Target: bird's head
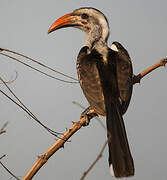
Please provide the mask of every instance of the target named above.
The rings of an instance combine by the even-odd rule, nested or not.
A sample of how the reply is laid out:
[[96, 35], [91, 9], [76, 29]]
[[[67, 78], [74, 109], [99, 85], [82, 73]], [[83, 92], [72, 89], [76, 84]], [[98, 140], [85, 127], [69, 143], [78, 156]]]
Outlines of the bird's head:
[[52, 24], [48, 31], [48, 33], [50, 33], [58, 29], [68, 27], [73, 27], [78, 28], [86, 32], [88, 41], [92, 41], [94, 40], [96, 41], [100, 39], [100, 38], [106, 42], [108, 38], [109, 34], [109, 27], [108, 22], [106, 18], [103, 13], [96, 9], [92, 8], [82, 8], [74, 10], [72, 13], [70, 13], [65, 15], [61, 17]]

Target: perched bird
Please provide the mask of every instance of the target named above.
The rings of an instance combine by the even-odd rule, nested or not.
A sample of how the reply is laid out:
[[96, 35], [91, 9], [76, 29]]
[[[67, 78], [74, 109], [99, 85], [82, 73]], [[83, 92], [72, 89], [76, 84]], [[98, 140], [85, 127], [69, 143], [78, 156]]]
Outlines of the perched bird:
[[109, 163], [112, 175], [118, 178], [123, 177], [128, 177], [134, 175], [134, 164], [132, 156], [130, 150], [127, 137], [125, 128], [122, 116], [126, 111], [128, 107], [131, 98], [132, 90], [132, 78], [133, 74], [131, 61], [127, 51], [120, 43], [114, 42], [110, 49], [107, 45], [107, 41], [109, 36], [109, 25], [107, 20], [103, 13], [98, 10], [94, 8], [81, 8], [75, 10], [71, 13], [65, 15], [55, 21], [49, 29], [48, 34], [58, 29], [68, 27], [73, 27], [78, 28], [85, 32], [86, 34], [85, 46], [81, 48], [77, 60], [77, 69], [79, 82], [84, 94], [88, 101], [90, 105], [88, 109], [87, 113], [92, 112], [102, 116], [106, 116], [106, 120], [108, 135], [109, 159]]

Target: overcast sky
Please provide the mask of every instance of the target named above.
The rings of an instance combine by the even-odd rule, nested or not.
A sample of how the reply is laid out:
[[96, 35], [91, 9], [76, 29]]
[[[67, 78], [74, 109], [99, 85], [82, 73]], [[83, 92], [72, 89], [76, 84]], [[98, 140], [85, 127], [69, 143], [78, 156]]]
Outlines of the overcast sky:
[[[83, 45], [85, 37], [84, 33], [77, 29], [71, 28], [59, 30], [49, 35], [47, 33], [49, 27], [57, 18], [78, 8], [87, 6], [97, 8], [105, 14], [109, 22], [111, 32], [108, 43], [109, 45], [116, 40], [122, 43], [129, 53], [133, 62], [134, 72], [136, 74], [153, 64], [162, 58], [167, 56], [167, 0], [161, 0], [157, 1], [153, 0], [129, 0], [125, 1], [117, 0], [95, 1], [87, 0], [83, 1], [79, 0], [74, 0], [70, 1], [64, 0], [49, 0], [45, 1], [37, 0], [13, 0], [1, 0], [0, 3], [0, 47], [6, 48], [17, 51], [34, 58], [58, 70], [74, 77], [77, 77], [76, 70], [76, 58], [80, 49]], [[160, 68], [144, 78], [141, 83], [134, 86], [133, 96], [128, 111], [124, 117], [128, 137], [135, 164], [136, 171], [133, 180], [162, 180], [167, 179], [166, 157], [167, 147], [167, 120], [166, 116], [167, 86], [167, 72], [166, 68]], [[18, 71], [18, 77], [16, 81], [10, 85], [13, 90], [42, 122], [54, 130], [64, 132], [66, 128], [70, 128], [73, 121], [78, 121], [82, 110], [71, 102], [76, 101], [85, 106], [89, 106], [78, 84], [68, 84], [51, 79], [7, 58], [0, 56], [0, 76], [7, 80]], [[0, 136], [0, 156], [7, 153], [7, 157], [3, 159], [3, 163], [18, 176], [23, 177], [36, 160], [38, 155], [42, 154], [54, 143], [55, 138], [48, 133], [20, 109], [1, 94], [0, 97], [0, 127], [8, 120], [7, 133]], [[106, 139], [106, 133], [96, 120], [92, 120], [89, 126], [82, 129], [71, 138], [72, 142], [66, 144], [64, 149], [62, 149], [55, 154], [34, 178], [34, 180], [61, 179], [78, 180], [86, 169], [95, 158]], [[110, 176], [108, 165], [108, 149], [106, 149], [103, 156], [87, 177], [87, 180], [100, 179], [106, 180], [115, 179]], [[8, 180], [10, 176], [0, 165], [0, 180]], [[7, 91], [0, 83], [0, 89]]]

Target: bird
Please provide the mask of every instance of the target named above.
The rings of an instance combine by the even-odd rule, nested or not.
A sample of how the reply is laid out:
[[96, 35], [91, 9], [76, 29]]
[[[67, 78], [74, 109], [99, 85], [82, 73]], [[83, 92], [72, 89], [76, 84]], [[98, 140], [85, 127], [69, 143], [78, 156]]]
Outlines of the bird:
[[134, 176], [135, 171], [133, 158], [130, 149], [127, 136], [123, 119], [123, 115], [127, 111], [131, 98], [133, 86], [132, 80], [133, 76], [133, 71], [130, 57], [126, 49], [118, 42], [113, 42], [110, 49], [107, 44], [110, 31], [108, 21], [106, 17], [102, 12], [95, 8], [89, 7], [82, 7], [71, 12], [57, 19], [49, 28], [48, 33], [49, 33], [62, 28], [72, 27], [80, 29], [86, 33], [86, 37], [85, 42], [78, 55], [76, 64], [77, 68], [78, 78], [81, 88], [90, 106], [85, 111], [88, 115], [92, 112], [97, 115], [106, 116], [106, 121], [108, 142], [109, 156], [108, 160], [111, 173], [113, 177], [120, 178]]

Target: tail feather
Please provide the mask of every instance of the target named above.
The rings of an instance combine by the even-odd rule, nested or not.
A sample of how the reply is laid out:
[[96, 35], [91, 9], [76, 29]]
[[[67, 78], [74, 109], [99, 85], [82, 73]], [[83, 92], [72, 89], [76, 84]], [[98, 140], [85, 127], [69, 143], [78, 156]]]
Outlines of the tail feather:
[[111, 172], [113, 170], [112, 174], [116, 177], [126, 177], [133, 176], [134, 174], [134, 165], [129, 146], [125, 128], [122, 116], [121, 116], [118, 105], [116, 104], [111, 103], [110, 105], [107, 105], [106, 112], [107, 125], [108, 135], [109, 158], [109, 163]]

